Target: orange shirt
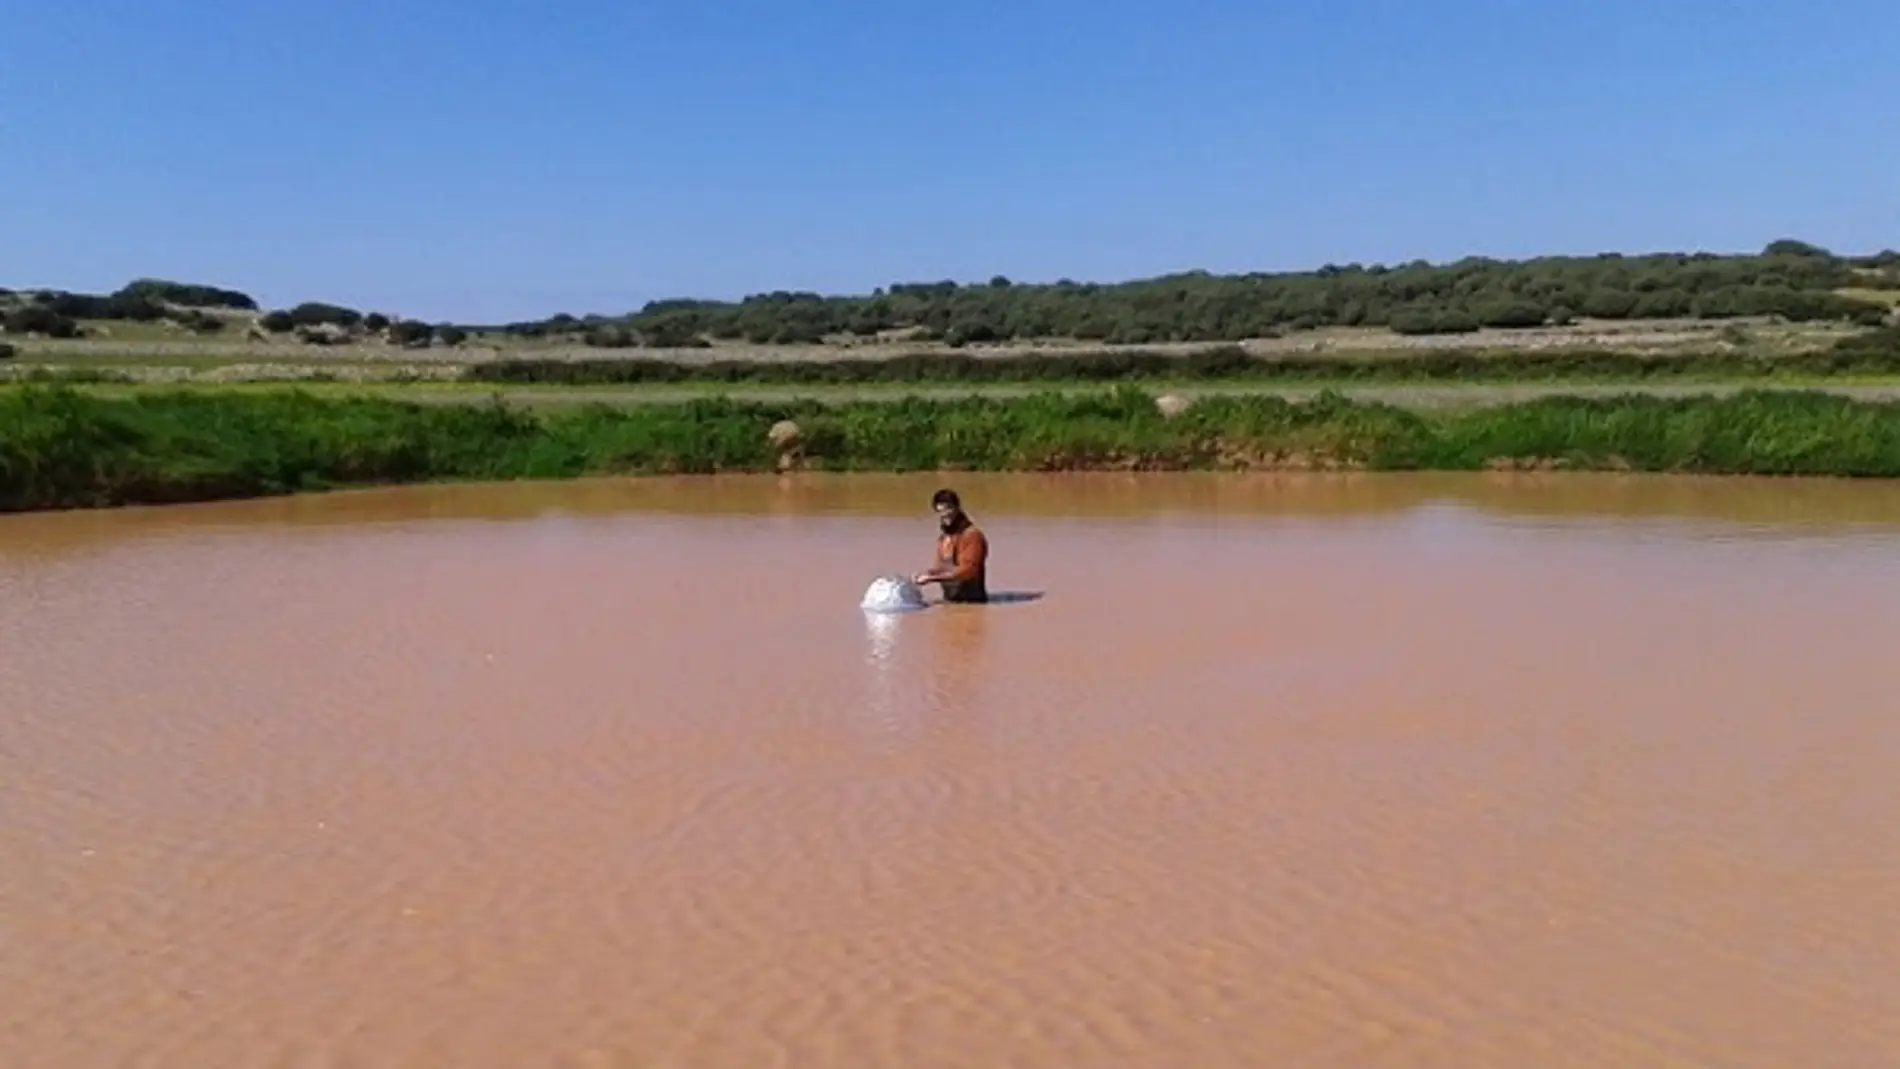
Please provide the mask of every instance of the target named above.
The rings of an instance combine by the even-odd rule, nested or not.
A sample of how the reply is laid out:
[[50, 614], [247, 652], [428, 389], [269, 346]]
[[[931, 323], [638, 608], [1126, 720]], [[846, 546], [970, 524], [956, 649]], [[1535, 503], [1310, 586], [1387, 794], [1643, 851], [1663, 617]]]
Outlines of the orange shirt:
[[952, 572], [944, 585], [946, 599], [973, 596], [979, 598], [986, 596], [986, 571], [988, 552], [987, 537], [971, 522], [957, 532], [940, 534], [937, 546], [938, 567]]

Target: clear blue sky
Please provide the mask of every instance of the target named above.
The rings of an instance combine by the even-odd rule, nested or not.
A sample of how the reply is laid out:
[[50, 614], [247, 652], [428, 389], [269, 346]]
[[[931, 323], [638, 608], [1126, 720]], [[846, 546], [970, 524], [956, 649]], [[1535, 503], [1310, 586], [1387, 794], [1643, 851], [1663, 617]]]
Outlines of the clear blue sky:
[[314, 298], [428, 318], [487, 320], [629, 310], [656, 296], [729, 296], [780, 288], [841, 292], [932, 279], [1109, 280], [1195, 268], [1228, 271], [1462, 256], [1670, 249], [1749, 250], [1786, 235], [1857, 253], [1900, 244], [1900, 64], [1892, 0], [1521, 0], [1252, 0], [970, 0], [960, 3], [569, 0], [542, 5], [491, 1], [44, 0], [7, 5], [0, 36], [0, 283], [103, 291], [141, 274], [235, 286], [274, 306]]

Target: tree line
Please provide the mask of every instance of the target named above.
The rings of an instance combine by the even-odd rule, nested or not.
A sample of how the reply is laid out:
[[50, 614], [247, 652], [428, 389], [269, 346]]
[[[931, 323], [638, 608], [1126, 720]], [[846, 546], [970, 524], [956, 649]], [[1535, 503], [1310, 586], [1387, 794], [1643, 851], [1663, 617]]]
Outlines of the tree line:
[[1216, 275], [1200, 271], [1112, 284], [1078, 283], [1020, 284], [1000, 275], [976, 286], [949, 281], [897, 284], [860, 296], [828, 296], [807, 292], [766, 292], [735, 301], [662, 299], [620, 318], [562, 316], [486, 329], [527, 337], [569, 337], [600, 347], [700, 348], [710, 341], [745, 341], [757, 344], [813, 343], [841, 337], [873, 338], [902, 332], [910, 338], [958, 346], [1042, 338], [1068, 338], [1112, 344], [1243, 341], [1324, 327], [1383, 327], [1400, 334], [1450, 334], [1568, 324], [1580, 318], [1611, 320], [1777, 316], [1794, 321], [1836, 320], [1879, 326], [1888, 307], [1835, 293], [1850, 287], [1900, 289], [1900, 251], [1852, 259], [1797, 241], [1777, 241], [1754, 255], [1682, 254], [1555, 256], [1516, 261], [1471, 257], [1449, 264], [1329, 265], [1307, 272]]
[[58, 290], [15, 291], [0, 289], [0, 324], [10, 335], [37, 334], [55, 338], [71, 338], [83, 335], [82, 321], [173, 322], [196, 333], [214, 333], [224, 329], [227, 320], [215, 312], [257, 311], [258, 303], [247, 294], [219, 287], [140, 277], [110, 294], [89, 294]]
[[289, 309], [272, 311], [259, 319], [259, 326], [270, 334], [293, 333], [304, 340], [320, 344], [375, 336], [405, 347], [423, 347], [439, 342], [445, 345], [459, 345], [468, 337], [468, 331], [452, 324], [431, 324], [416, 320], [397, 319], [379, 312], [363, 313], [354, 309], [322, 302], [306, 302]]
[[[557, 340], [605, 348], [702, 348], [721, 340], [766, 345], [896, 337], [959, 346], [1060, 337], [1116, 345], [1243, 341], [1326, 327], [1377, 327], [1408, 335], [1471, 333], [1483, 328], [1528, 329], [1577, 321], [1774, 316], [1793, 321], [1841, 321], [1876, 327], [1888, 319], [1889, 307], [1836, 292], [1853, 288], [1900, 290], [1900, 251], [1846, 258], [1809, 243], [1782, 239], [1753, 254], [1671, 253], [1541, 257], [1521, 260], [1468, 257], [1454, 262], [1324, 266], [1312, 271], [1218, 275], [1198, 271], [1116, 283], [1017, 283], [1001, 275], [973, 285], [949, 281], [900, 283], [855, 296], [779, 291], [732, 300], [658, 299], [627, 315], [562, 315], [495, 326], [429, 324], [314, 300], [266, 313], [256, 321], [262, 330], [318, 341], [374, 334], [403, 345], [457, 344], [475, 332]], [[175, 320], [196, 330], [216, 331], [224, 322], [204, 309], [257, 311], [257, 301], [235, 290], [142, 278], [107, 296], [41, 291], [7, 315], [7, 332], [75, 336], [81, 320]]]
[[[0, 326], [10, 335], [35, 334], [56, 339], [81, 338], [89, 321], [150, 323], [167, 320], [198, 334], [223, 332], [230, 321], [223, 313], [260, 311], [258, 301], [241, 291], [148, 278], [135, 280], [111, 294], [87, 294], [60, 290], [0, 291]], [[399, 345], [461, 344], [468, 332], [451, 324], [432, 324], [396, 319], [380, 313], [368, 313], [326, 302], [305, 302], [291, 308], [268, 312], [255, 319], [258, 328], [268, 333], [289, 333], [314, 344], [328, 344], [375, 334]]]

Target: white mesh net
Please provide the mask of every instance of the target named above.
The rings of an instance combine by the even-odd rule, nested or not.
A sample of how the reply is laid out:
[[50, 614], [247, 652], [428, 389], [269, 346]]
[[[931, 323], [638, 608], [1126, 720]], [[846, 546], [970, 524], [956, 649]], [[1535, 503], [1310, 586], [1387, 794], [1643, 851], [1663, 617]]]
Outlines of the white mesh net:
[[921, 588], [908, 577], [900, 575], [886, 575], [874, 579], [866, 590], [861, 601], [861, 609], [876, 612], [899, 612], [924, 608], [926, 604]]

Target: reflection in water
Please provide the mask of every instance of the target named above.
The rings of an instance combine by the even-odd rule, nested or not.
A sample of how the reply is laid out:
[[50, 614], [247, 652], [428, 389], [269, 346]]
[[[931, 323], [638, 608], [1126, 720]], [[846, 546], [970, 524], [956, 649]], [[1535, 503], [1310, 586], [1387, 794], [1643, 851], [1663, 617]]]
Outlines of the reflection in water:
[[983, 711], [984, 656], [987, 632], [997, 607], [980, 605], [945, 605], [932, 610], [926, 627], [917, 628], [920, 638], [928, 637], [930, 661], [923, 683], [923, 730], [942, 741], [969, 737]]
[[901, 708], [903, 673], [897, 659], [899, 632], [915, 613], [884, 613], [865, 610], [861, 613], [865, 621], [866, 639], [865, 663], [869, 680], [867, 710], [871, 720], [890, 732], [902, 731]]
[[953, 732], [976, 704], [985, 636], [993, 606], [941, 605], [919, 612], [889, 613], [864, 612], [866, 639], [865, 664], [869, 680], [867, 710], [872, 721], [894, 733], [911, 735]]
[[672, 480], [420, 490], [181, 509], [0, 518], [0, 1066], [533, 1065], [745, 1067], [777, 1065], [1343, 1067], [1878, 1066], [1900, 1048], [1900, 714], [1899, 498], [1891, 484], [1602, 479], [959, 477], [998, 549], [992, 589], [1048, 592], [1044, 599], [851, 619], [868, 568], [915, 554], [932, 478]]
[[865, 621], [867, 637], [867, 660], [875, 669], [884, 670], [894, 653], [896, 637], [900, 626], [909, 613], [883, 612], [863, 610], [862, 615]]

